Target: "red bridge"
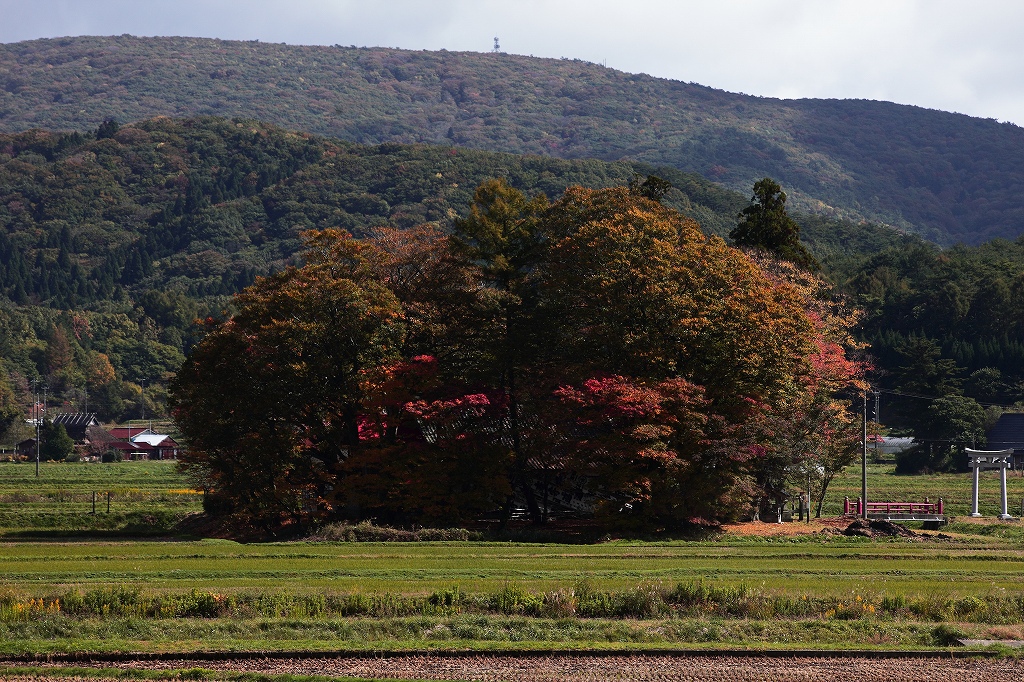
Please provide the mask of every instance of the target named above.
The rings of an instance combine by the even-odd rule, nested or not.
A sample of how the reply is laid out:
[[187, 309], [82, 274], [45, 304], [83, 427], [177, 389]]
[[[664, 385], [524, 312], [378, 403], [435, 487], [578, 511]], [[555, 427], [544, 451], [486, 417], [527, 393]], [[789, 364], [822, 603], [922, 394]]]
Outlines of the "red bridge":
[[863, 515], [869, 518], [896, 521], [906, 521], [945, 522], [943, 499], [940, 497], [937, 502], [931, 502], [926, 498], [924, 502], [867, 502], [865, 513], [863, 501], [859, 498], [854, 502], [845, 496], [844, 501], [844, 516], [859, 516]]

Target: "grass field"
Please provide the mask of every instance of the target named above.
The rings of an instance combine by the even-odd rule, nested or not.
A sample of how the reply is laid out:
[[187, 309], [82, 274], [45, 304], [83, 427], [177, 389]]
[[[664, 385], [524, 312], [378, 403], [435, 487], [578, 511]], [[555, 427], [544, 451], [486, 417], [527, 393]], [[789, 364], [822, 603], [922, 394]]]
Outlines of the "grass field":
[[[116, 463], [41, 463], [37, 479], [35, 463], [0, 463], [0, 534], [23, 533], [34, 530], [57, 531], [106, 531], [124, 529], [138, 533], [147, 531], [164, 532], [182, 515], [202, 509], [202, 494], [190, 489], [172, 461], [135, 461]], [[93, 515], [93, 493], [97, 494]]]
[[[970, 514], [972, 498], [972, 478], [970, 473], [901, 475], [895, 475], [893, 464], [868, 464], [868, 501], [886, 501], [921, 502], [927, 497], [933, 502], [942, 497], [946, 506], [946, 513], [955, 516]], [[830, 486], [823, 511], [825, 515], [841, 514], [844, 495], [856, 500], [861, 495], [861, 470], [858, 462], [835, 479]], [[996, 516], [1000, 510], [1000, 489], [998, 471], [984, 471], [979, 478], [979, 511], [986, 516]], [[1020, 516], [1024, 489], [1024, 472], [1010, 470], [1007, 474], [1007, 489], [1010, 515]]]
[[[0, 544], [0, 652], [239, 649], [245, 650], [467, 648], [849, 647], [942, 647], [965, 634], [977, 639], [1024, 639], [1024, 531], [1019, 524], [951, 524], [946, 539], [880, 542], [821, 533], [801, 536], [748, 537], [725, 534], [700, 542], [609, 542], [591, 545], [528, 544], [484, 542], [426, 543], [237, 543], [223, 540], [149, 541], [129, 538], [134, 528], [166, 528], [177, 517], [202, 506], [170, 462], [127, 462], [118, 464], [46, 464], [37, 481], [32, 464], [0, 464], [0, 527], [9, 541]], [[870, 499], [911, 500], [944, 496], [955, 515], [969, 505], [969, 475], [895, 476], [882, 464], [869, 469]], [[116, 529], [122, 536], [46, 542], [19, 540], [19, 532], [49, 530], [52, 536]], [[852, 470], [835, 481], [825, 513], [837, 511], [844, 494], [858, 495], [860, 471]], [[983, 512], [993, 513], [999, 481], [987, 473], [983, 486]], [[113, 493], [110, 515], [103, 504], [94, 516], [86, 495], [94, 490]], [[1024, 495], [1024, 478], [1010, 477], [1011, 497]]]
[[642, 583], [702, 580], [721, 586], [747, 586], [795, 596], [899, 593], [907, 595], [1024, 595], [1024, 553], [1013, 544], [984, 539], [969, 543], [936, 542], [911, 544], [860, 539], [811, 537], [794, 539], [729, 539], [705, 543], [645, 544], [621, 541], [594, 545], [546, 545], [495, 543], [284, 543], [241, 545], [229, 541], [72, 543], [19, 543], [3, 546], [3, 585], [45, 597], [71, 587], [120, 586], [130, 581], [133, 586], [155, 591], [185, 591], [194, 588], [226, 593], [255, 589], [300, 594], [363, 592], [425, 595], [455, 585], [465, 592], [495, 592], [511, 581], [528, 591], [543, 592], [571, 586], [583, 576], [599, 590], [628, 590]]
[[707, 543], [607, 543], [596, 545], [522, 545], [503, 543], [287, 543], [243, 545], [227, 542], [152, 542], [10, 543], [0, 546], [4, 570], [0, 599], [0, 651], [240, 649], [466, 647], [473, 648], [663, 646], [934, 646], [946, 644], [955, 636], [1024, 638], [1024, 587], [1017, 578], [1024, 569], [1024, 552], [1016, 541], [974, 537], [918, 542], [881, 542], [821, 535], [798, 538], [731, 538]]
[[[43, 463], [36, 479], [34, 463], [0, 463], [0, 532], [22, 532], [34, 528], [61, 530], [115, 529], [120, 524], [137, 523], [140, 514], [156, 515], [163, 522], [189, 512], [201, 510], [201, 494], [191, 489], [171, 461], [107, 463]], [[892, 464], [868, 464], [869, 499], [873, 501], [918, 501], [944, 499], [948, 515], [959, 516], [969, 514], [971, 502], [971, 477], [969, 473], [954, 474], [896, 475]], [[856, 500], [860, 493], [860, 467], [855, 464], [838, 476], [830, 486], [823, 511], [826, 516], [841, 514], [844, 495]], [[980, 511], [987, 516], [996, 516], [1000, 509], [999, 479], [996, 472], [983, 472], [980, 481]], [[1024, 495], [1024, 472], [1010, 472], [1008, 476], [1008, 495], [1011, 514], [1020, 515]], [[116, 516], [105, 520], [107, 491], [111, 493], [111, 511]], [[97, 492], [97, 516], [92, 515], [92, 492]]]

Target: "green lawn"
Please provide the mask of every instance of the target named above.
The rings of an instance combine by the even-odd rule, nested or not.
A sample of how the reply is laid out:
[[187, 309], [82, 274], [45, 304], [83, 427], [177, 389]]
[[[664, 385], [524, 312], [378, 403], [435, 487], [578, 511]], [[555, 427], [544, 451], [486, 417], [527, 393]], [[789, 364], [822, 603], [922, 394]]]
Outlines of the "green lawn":
[[[181, 515], [202, 509], [202, 494], [190, 489], [173, 461], [134, 461], [118, 463], [40, 463], [38, 478], [34, 463], [0, 463], [0, 534], [19, 533], [32, 530], [75, 531], [134, 529], [142, 531], [147, 524], [154, 530], [165, 530]], [[93, 493], [97, 495], [93, 514]]]
[[[0, 545], [0, 651], [260, 649], [329, 648], [340, 649], [445, 647], [489, 648], [658, 646], [939, 646], [954, 634], [1020, 636], [1024, 587], [1018, 578], [1024, 569], [1024, 550], [1018, 542], [994, 538], [894, 542], [820, 536], [795, 539], [728, 538], [706, 543], [608, 543], [596, 545], [526, 545], [503, 543], [285, 543], [242, 545], [224, 541], [154, 542], [7, 543]], [[587, 616], [581, 609], [592, 599], [605, 600], [604, 615]], [[696, 603], [674, 595], [703, 594]], [[210, 608], [211, 617], [195, 617]]]
[[[927, 497], [933, 502], [942, 496], [948, 515], [961, 516], [970, 514], [972, 498], [972, 477], [971, 473], [896, 475], [893, 464], [868, 464], [868, 500], [874, 502], [892, 501], [913, 502], [923, 501]], [[854, 501], [861, 495], [861, 468], [858, 462], [835, 479], [829, 488], [823, 515], [836, 515], [842, 512], [843, 497], [848, 496]], [[979, 479], [979, 511], [986, 516], [996, 516], [1000, 510], [1000, 490], [999, 475], [997, 471], [983, 471]], [[1008, 471], [1007, 476], [1007, 488], [1010, 515], [1020, 516], [1022, 500], [1024, 496], [1024, 472]]]
[[598, 589], [625, 590], [646, 582], [673, 583], [700, 579], [721, 586], [744, 585], [797, 596], [808, 594], [880, 594], [890, 592], [918, 596], [945, 594], [985, 596], [994, 593], [1024, 596], [1024, 551], [1013, 544], [987, 540], [969, 544], [942, 542], [896, 543], [840, 538], [825, 541], [816, 538], [796, 540], [726, 540], [707, 543], [560, 545], [489, 543], [290, 543], [242, 545], [224, 541], [181, 542], [43, 543], [13, 543], [0, 546], [4, 569], [0, 585], [40, 596], [72, 587], [119, 586], [127, 581], [144, 590], [181, 591], [197, 588], [230, 593], [254, 588], [300, 594], [350, 591], [424, 595], [456, 584], [465, 592], [494, 592], [511, 580], [527, 590], [541, 592], [570, 586], [584, 576]]
[[[34, 463], [0, 463], [0, 533], [29, 530], [33, 528], [77, 530], [111, 529], [128, 522], [126, 514], [160, 514], [165, 518], [201, 509], [201, 494], [191, 490], [173, 462], [168, 461], [108, 463], [43, 463], [36, 479]], [[870, 501], [920, 501], [942, 497], [949, 515], [962, 516], [971, 512], [971, 477], [970, 473], [952, 474], [895, 475], [893, 464], [871, 464], [868, 468], [868, 493]], [[841, 514], [844, 495], [856, 500], [860, 493], [860, 466], [855, 464], [837, 477], [830, 486], [823, 511], [825, 515]], [[999, 481], [997, 472], [984, 472], [980, 479], [980, 511], [988, 517], [999, 513]], [[1024, 478], [1019, 471], [1008, 474], [1008, 495], [1011, 514], [1020, 514], [1024, 490]], [[107, 492], [111, 492], [111, 512], [122, 516], [104, 520]], [[97, 516], [92, 515], [92, 492], [97, 492]]]
[[[495, 543], [238, 543], [227, 541], [146, 541], [126, 538], [125, 531], [166, 528], [184, 512], [201, 508], [201, 496], [189, 493], [173, 462], [128, 462], [117, 464], [46, 464], [36, 480], [33, 465], [0, 464], [0, 527], [9, 540], [0, 545], [0, 651], [263, 649], [553, 648], [766, 647], [922, 647], [946, 645], [961, 634], [977, 638], [1024, 638], [1024, 530], [1019, 523], [950, 525], [951, 539], [876, 541], [823, 534], [765, 538], [726, 535], [702, 542], [613, 542], [591, 545]], [[870, 500], [913, 500], [943, 495], [955, 515], [967, 510], [970, 475], [894, 476], [890, 464], [869, 469]], [[121, 539], [39, 542], [18, 536], [20, 531], [52, 529], [55, 538], [76, 529], [94, 532], [105, 527], [121, 533]], [[853, 467], [833, 484], [828, 511], [836, 512], [844, 494], [857, 495], [860, 471]], [[102, 505], [94, 516], [81, 494], [113, 491], [111, 513]], [[983, 511], [992, 515], [998, 480], [986, 473]], [[1024, 494], [1024, 480], [1011, 477], [1011, 496]]]

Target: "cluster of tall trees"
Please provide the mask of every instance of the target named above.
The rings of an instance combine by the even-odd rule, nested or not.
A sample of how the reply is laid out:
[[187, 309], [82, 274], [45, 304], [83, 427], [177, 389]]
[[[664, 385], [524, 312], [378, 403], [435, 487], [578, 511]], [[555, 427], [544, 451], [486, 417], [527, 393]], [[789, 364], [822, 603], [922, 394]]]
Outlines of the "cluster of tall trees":
[[984, 446], [986, 429], [1005, 409], [1020, 410], [1024, 389], [1024, 239], [1012, 241], [998, 239], [976, 247], [957, 246], [945, 250], [923, 242], [912, 242], [866, 254], [841, 266], [832, 274], [866, 313], [861, 337], [869, 343], [877, 368], [874, 385], [883, 389], [881, 419], [886, 425], [916, 437], [921, 446], [900, 460], [901, 471], [949, 469], [965, 465], [963, 447]]
[[397, 523], [451, 523], [491, 513], [508, 520], [519, 508], [538, 523], [561, 509], [587, 507], [610, 522], [674, 527], [701, 519], [722, 520], [775, 504], [786, 495], [787, 481], [814, 474], [820, 493], [851, 451], [857, 431], [840, 395], [864, 373], [849, 331], [856, 321], [819, 278], [789, 261], [762, 252], [756, 259], [702, 232], [698, 224], [657, 202], [664, 187], [653, 179], [602, 191], [571, 187], [555, 202], [523, 194], [496, 180], [478, 187], [470, 211], [449, 234], [429, 225], [406, 229], [380, 228], [362, 240], [332, 229], [307, 232], [305, 264], [258, 280], [236, 298], [238, 314], [224, 322], [209, 321], [209, 332], [193, 351], [171, 387], [176, 419], [191, 447], [183, 466], [225, 506], [268, 519], [288, 515], [370, 516]]

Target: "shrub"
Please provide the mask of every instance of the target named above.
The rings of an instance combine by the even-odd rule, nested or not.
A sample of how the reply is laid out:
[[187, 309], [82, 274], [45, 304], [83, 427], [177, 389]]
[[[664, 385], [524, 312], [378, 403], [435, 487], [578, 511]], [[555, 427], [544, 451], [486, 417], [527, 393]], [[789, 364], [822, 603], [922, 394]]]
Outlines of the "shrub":
[[590, 581], [586, 578], [580, 578], [574, 583], [573, 592], [577, 601], [577, 614], [582, 617], [607, 617], [612, 615], [612, 596], [606, 592], [595, 591]]
[[555, 618], [566, 618], [575, 617], [577, 613], [579, 602], [573, 590], [559, 589], [561, 590], [547, 592], [543, 598], [542, 612], [544, 616]]
[[348, 522], [326, 524], [307, 539], [317, 541], [366, 542], [408, 542], [431, 541], [466, 541], [479, 538], [479, 535], [462, 528], [450, 528], [446, 529], [426, 528], [412, 531], [385, 526], [379, 526], [370, 521], [363, 521], [354, 525]]
[[123, 461], [123, 455], [120, 451], [114, 450], [108, 450], [101, 455], [101, 462], [106, 463], [114, 463]]
[[629, 591], [616, 595], [613, 608], [615, 615], [622, 617], [647, 618], [663, 615], [668, 612], [668, 605], [665, 600], [661, 586], [655, 583], [644, 583]]
[[945, 624], [941, 624], [934, 628], [931, 633], [931, 639], [936, 646], [958, 646], [961, 644], [960, 640], [965, 637], [964, 633], [955, 627]]
[[537, 615], [542, 611], [543, 603], [541, 598], [523, 589], [517, 582], [506, 582], [500, 591], [492, 597], [491, 606], [493, 610], [509, 615]]
[[228, 497], [216, 494], [208, 491], [204, 493], [202, 504], [204, 512], [212, 516], [223, 516], [232, 514], [235, 509], [233, 501]]
[[448, 615], [461, 612], [462, 595], [458, 586], [449, 587], [434, 592], [428, 597], [426, 603], [430, 607], [423, 610], [425, 613], [442, 614]]

